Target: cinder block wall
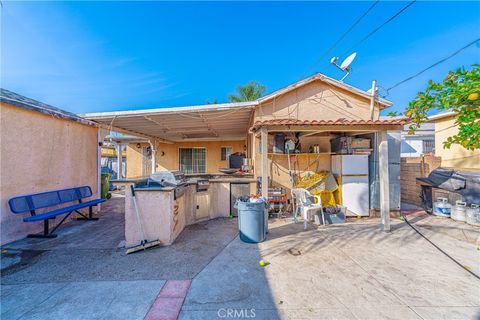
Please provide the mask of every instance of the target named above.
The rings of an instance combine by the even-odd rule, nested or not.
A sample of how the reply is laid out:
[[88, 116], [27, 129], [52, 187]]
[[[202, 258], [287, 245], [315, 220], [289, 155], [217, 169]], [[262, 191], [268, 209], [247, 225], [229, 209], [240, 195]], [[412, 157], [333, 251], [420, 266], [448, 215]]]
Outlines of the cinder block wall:
[[[419, 197], [421, 189], [416, 183], [416, 177], [428, 176], [429, 173], [441, 165], [441, 158], [432, 156], [423, 156], [424, 160], [422, 164], [422, 157], [409, 157], [401, 158], [401, 201], [407, 203], [414, 204], [420, 206], [422, 201]], [[423, 171], [421, 170], [423, 165]]]

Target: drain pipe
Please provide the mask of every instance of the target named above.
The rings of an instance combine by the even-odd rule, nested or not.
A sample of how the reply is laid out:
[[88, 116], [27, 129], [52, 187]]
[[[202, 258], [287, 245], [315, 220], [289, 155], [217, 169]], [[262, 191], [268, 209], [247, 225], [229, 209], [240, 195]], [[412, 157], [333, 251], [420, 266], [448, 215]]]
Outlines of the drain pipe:
[[376, 80], [373, 80], [372, 83], [371, 93], [370, 110], [370, 119], [373, 120], [374, 120], [374, 108], [375, 104], [376, 88]]
[[149, 140], [149, 142], [151, 149], [151, 167], [151, 172], [153, 175], [156, 171], [156, 149], [157, 145], [155, 140]]

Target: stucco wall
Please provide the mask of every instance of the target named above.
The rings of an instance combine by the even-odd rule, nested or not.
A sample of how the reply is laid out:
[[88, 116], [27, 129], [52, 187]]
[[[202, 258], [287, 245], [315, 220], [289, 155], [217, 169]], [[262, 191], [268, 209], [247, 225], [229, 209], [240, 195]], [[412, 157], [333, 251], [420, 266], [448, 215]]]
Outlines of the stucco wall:
[[97, 194], [97, 153], [98, 145], [97, 141], [98, 128], [61, 119], [6, 104], [0, 102], [0, 144], [1, 148], [0, 167], [0, 191], [1, 245], [24, 237], [29, 233], [34, 233], [42, 231], [42, 222], [26, 223], [22, 222], [23, 214], [16, 215], [11, 213], [7, 201], [14, 196], [77, 186], [88, 185], [92, 188], [93, 193]]
[[[291, 91], [283, 95], [265, 102], [256, 108], [254, 120], [283, 119], [291, 118], [295, 119], [306, 120], [322, 119], [323, 120], [336, 120], [341, 118], [350, 119], [370, 119], [370, 99], [352, 93], [320, 81], [315, 81]], [[378, 105], [375, 107], [374, 118], [378, 119], [379, 113]]]
[[442, 167], [446, 167], [459, 169], [476, 170], [480, 170], [480, 150], [470, 151], [457, 144], [452, 145], [449, 149], [444, 149], [443, 143], [448, 137], [458, 133], [458, 127], [454, 124], [455, 120], [455, 117], [447, 117], [435, 121], [435, 155], [441, 157], [442, 161], [441, 162]]
[[[179, 148], [184, 148], [205, 147], [207, 162], [206, 167], [207, 173], [218, 173], [218, 169], [224, 167], [228, 167], [228, 161], [221, 161], [221, 147], [232, 147], [234, 153], [237, 152], [243, 152], [246, 144], [246, 140], [240, 141], [209, 141], [187, 142], [180, 142], [173, 144], [158, 144], [156, 156], [157, 164], [156, 171], [165, 170], [179, 170]], [[143, 147], [150, 146], [147, 144], [140, 144], [140, 148], [138, 148], [136, 143], [127, 145], [127, 178], [143, 177], [142, 169], [143, 163]]]

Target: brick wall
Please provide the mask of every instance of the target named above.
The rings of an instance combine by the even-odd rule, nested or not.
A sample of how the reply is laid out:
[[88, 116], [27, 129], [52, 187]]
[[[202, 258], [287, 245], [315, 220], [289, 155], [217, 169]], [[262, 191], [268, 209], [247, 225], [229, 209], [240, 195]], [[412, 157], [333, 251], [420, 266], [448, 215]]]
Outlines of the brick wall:
[[414, 204], [420, 206], [422, 201], [419, 197], [421, 189], [416, 183], [416, 178], [418, 177], [427, 176], [433, 170], [437, 168], [441, 165], [441, 158], [432, 156], [424, 156], [422, 161], [422, 157], [409, 157], [401, 158], [401, 175], [400, 179], [401, 187], [401, 201], [404, 202]]

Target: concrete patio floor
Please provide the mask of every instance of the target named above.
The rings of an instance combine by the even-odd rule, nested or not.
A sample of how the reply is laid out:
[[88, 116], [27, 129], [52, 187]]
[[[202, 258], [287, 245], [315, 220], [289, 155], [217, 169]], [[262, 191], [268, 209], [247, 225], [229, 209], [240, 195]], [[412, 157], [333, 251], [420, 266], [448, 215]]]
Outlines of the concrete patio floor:
[[[117, 247], [123, 239], [123, 198], [114, 198], [103, 207], [100, 220], [95, 222], [74, 221], [59, 230], [59, 237], [55, 239], [24, 239], [2, 247], [9, 252], [2, 255], [1, 319], [143, 319], [167, 280], [192, 280], [181, 310], [180, 319], [254, 318], [263, 319], [480, 319], [480, 281], [447, 258], [402, 221], [394, 219], [391, 233], [380, 232], [378, 219], [367, 219], [334, 226], [303, 228], [303, 224], [294, 224], [288, 220], [271, 221], [268, 240], [259, 245], [242, 243], [237, 236], [236, 220], [218, 219], [188, 227], [172, 246], [154, 249], [126, 256], [123, 249]], [[416, 214], [408, 218], [430, 239], [474, 272], [480, 275], [479, 229], [450, 220]], [[257, 264], [263, 258], [268, 264], [264, 268]]]

